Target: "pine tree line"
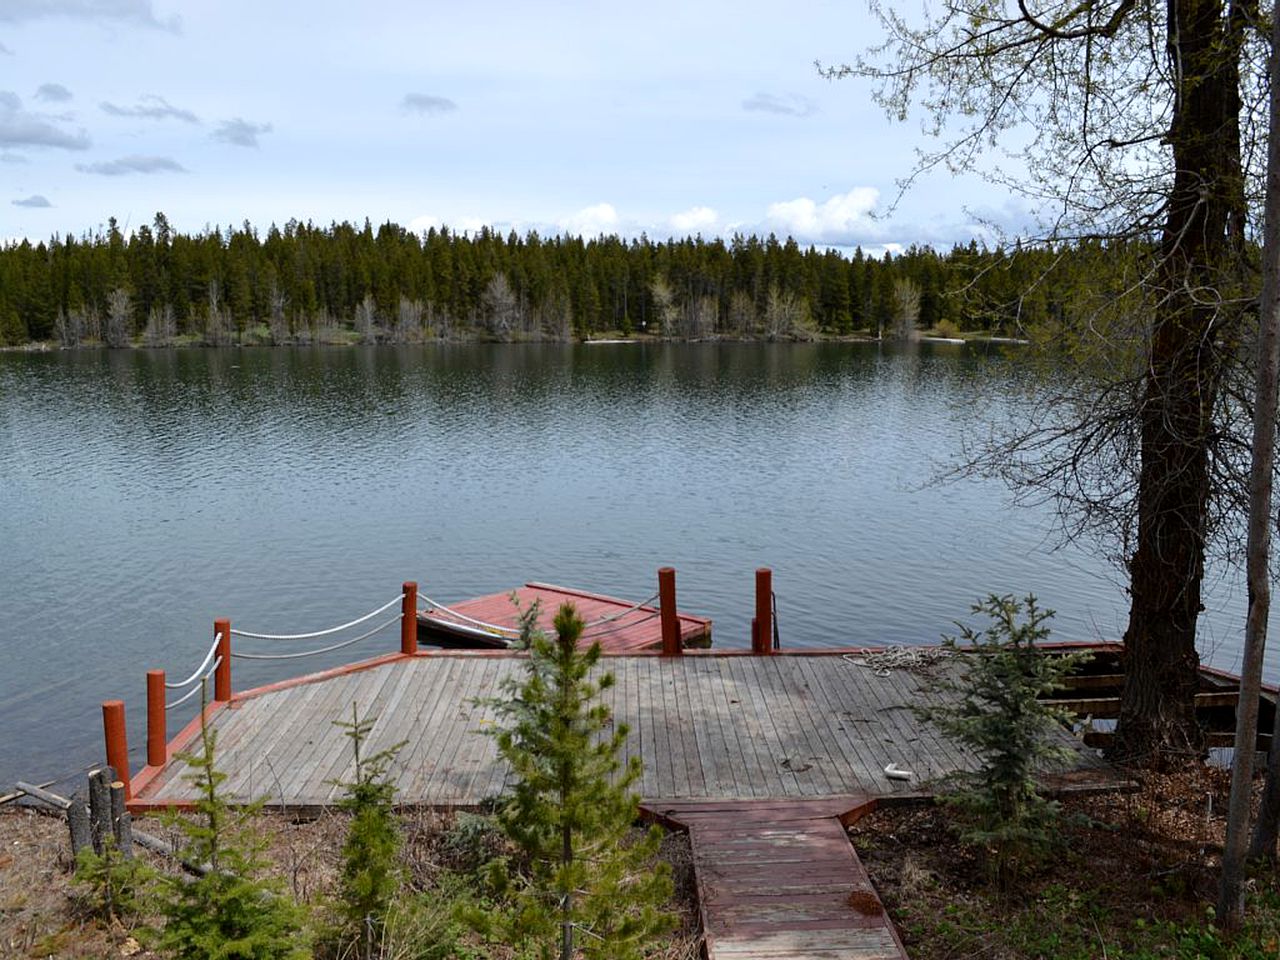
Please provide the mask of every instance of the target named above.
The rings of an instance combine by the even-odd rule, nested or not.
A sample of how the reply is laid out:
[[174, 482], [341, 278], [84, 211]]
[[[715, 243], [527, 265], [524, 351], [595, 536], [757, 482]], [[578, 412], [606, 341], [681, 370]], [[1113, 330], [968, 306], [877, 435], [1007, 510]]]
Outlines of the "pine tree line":
[[1080, 278], [1104, 261], [1114, 265], [1114, 252], [1086, 244], [1066, 251], [1042, 248], [988, 249], [974, 242], [942, 254], [926, 246], [880, 257], [800, 247], [794, 239], [747, 237], [666, 240], [500, 234], [486, 228], [473, 235], [433, 228], [420, 235], [396, 225], [288, 223], [261, 236], [250, 224], [187, 235], [173, 231], [162, 213], [125, 236], [113, 218], [105, 231], [0, 247], [0, 345], [52, 340], [69, 347], [87, 343], [165, 345], [180, 341], [209, 343], [412, 342], [431, 339], [566, 340], [610, 333], [678, 338], [808, 339], [820, 336], [885, 335], [934, 328], [1011, 332], [1036, 323], [1069, 321]]

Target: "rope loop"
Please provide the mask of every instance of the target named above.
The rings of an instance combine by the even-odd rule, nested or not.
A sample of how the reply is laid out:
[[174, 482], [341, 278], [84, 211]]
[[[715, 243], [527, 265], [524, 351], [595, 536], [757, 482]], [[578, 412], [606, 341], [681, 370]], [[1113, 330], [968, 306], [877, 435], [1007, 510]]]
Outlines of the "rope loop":
[[166, 702], [165, 707], [166, 711], [176, 708], [202, 690], [204, 684], [216, 671], [221, 664], [223, 658], [219, 656], [214, 662], [207, 672], [198, 678], [201, 682], [200, 685], [195, 686], [185, 694], [176, 700], [171, 702]]
[[213, 642], [200, 666], [187, 678], [182, 681], [173, 683], [165, 682], [166, 689], [179, 690], [206, 676], [205, 671], [218, 648], [221, 638], [216, 632]]

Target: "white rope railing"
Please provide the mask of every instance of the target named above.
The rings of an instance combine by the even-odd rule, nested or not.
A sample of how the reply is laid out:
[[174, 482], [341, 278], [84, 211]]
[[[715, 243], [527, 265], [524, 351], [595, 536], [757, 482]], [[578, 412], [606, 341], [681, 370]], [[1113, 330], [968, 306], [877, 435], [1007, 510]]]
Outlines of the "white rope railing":
[[403, 601], [403, 593], [375, 610], [353, 621], [323, 630], [300, 634], [286, 635], [277, 635], [256, 633], [234, 629], [230, 630], [233, 635], [249, 639], [276, 641], [292, 641], [317, 638], [334, 634], [359, 625], [375, 617]]
[[442, 611], [446, 614], [459, 620], [498, 635], [518, 638], [520, 634], [519, 630], [512, 628], [490, 623], [470, 617], [435, 601], [428, 597], [420, 596], [422, 601], [425, 605], [425, 609], [420, 611], [427, 614], [437, 611]]
[[215, 634], [214, 640], [201, 664], [190, 676], [182, 681], [174, 683], [165, 682], [166, 689], [175, 690], [181, 689], [196, 681], [205, 675], [205, 671], [216, 652], [221, 639], [219, 635]]
[[232, 655], [233, 659], [267, 661], [299, 659], [329, 652], [347, 647], [370, 637], [380, 632], [389, 626], [400, 621], [401, 617], [397, 615], [387, 620], [370, 630], [356, 637], [313, 650], [307, 651], [283, 654], [265, 654], [249, 653], [233, 651]]
[[658, 600], [660, 595], [659, 593], [655, 593], [650, 597], [637, 603], [622, 611], [601, 617], [584, 625], [584, 631], [593, 627], [618, 620], [651, 604]]
[[202, 683], [194, 687], [185, 694], [176, 700], [165, 703], [165, 711], [171, 710], [179, 706], [202, 690], [204, 681], [214, 674], [222, 662], [222, 657], [219, 656], [214, 662], [207, 672], [198, 678]]

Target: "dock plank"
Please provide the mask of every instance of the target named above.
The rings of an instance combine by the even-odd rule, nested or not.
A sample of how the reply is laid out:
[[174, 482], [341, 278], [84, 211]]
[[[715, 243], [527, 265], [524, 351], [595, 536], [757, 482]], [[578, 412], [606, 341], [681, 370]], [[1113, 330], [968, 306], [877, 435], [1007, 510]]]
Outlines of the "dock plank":
[[845, 810], [861, 808], [866, 799], [853, 796], [827, 804], [814, 803], [805, 818], [777, 820], [777, 803], [749, 801], [676, 805], [663, 813], [688, 829], [708, 959], [767, 958], [790, 960], [906, 960], [906, 953], [838, 818]]
[[[973, 764], [972, 757], [912, 715], [909, 706], [924, 697], [917, 679], [901, 671], [882, 678], [833, 656], [750, 657], [700, 654], [681, 657], [608, 657], [600, 664], [618, 677], [607, 698], [617, 722], [630, 725], [625, 751], [643, 762], [642, 794], [651, 798], [698, 799], [804, 798], [864, 791], [884, 796], [927, 790], [929, 779]], [[498, 722], [494, 709], [480, 701], [500, 695], [502, 679], [522, 670], [522, 659], [514, 654], [441, 653], [393, 660], [240, 697], [212, 717], [219, 739], [219, 767], [228, 773], [228, 796], [246, 801], [259, 792], [272, 804], [301, 805], [332, 802], [335, 794], [328, 780], [344, 775], [350, 746], [332, 720], [346, 716], [353, 698], [377, 715], [368, 746], [372, 752], [407, 739], [394, 770], [400, 803], [475, 805], [500, 790], [509, 773], [484, 729]], [[175, 759], [142, 790], [138, 803], [188, 802], [194, 794], [183, 780], [187, 765]], [[1095, 787], [1125, 782], [1064, 730], [1062, 743], [1076, 751], [1071, 767]], [[887, 781], [882, 768], [889, 761], [921, 767], [912, 782]]]

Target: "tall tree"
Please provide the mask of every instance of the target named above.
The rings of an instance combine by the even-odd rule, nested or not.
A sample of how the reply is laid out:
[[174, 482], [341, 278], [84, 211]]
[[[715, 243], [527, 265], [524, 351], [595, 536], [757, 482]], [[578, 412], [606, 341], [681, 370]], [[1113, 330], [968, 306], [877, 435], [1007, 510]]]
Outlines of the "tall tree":
[[[1244, 859], [1251, 801], [1261, 678], [1270, 608], [1270, 555], [1277, 406], [1277, 378], [1280, 373], [1280, 141], [1275, 134], [1280, 127], [1280, 85], [1272, 83], [1269, 98], [1270, 131], [1264, 208], [1263, 279], [1260, 306], [1247, 537], [1248, 606], [1226, 838], [1222, 861], [1219, 915], [1227, 929], [1239, 927], [1244, 911]], [[1274, 848], [1276, 810], [1264, 801], [1255, 838], [1255, 855], [1263, 855], [1268, 844]], [[1266, 793], [1273, 795], [1280, 775], [1280, 753], [1273, 748]], [[1272, 77], [1280, 75], [1280, 20], [1273, 26]]]
[[[1213, 534], [1210, 482], [1223, 451], [1223, 383], [1236, 356], [1239, 317], [1243, 314], [1247, 160], [1261, 162], [1253, 151], [1241, 152], [1241, 124], [1254, 135], [1267, 129], [1257, 93], [1267, 39], [1250, 0], [957, 0], [914, 27], [898, 12], [871, 1], [889, 36], [883, 45], [852, 65], [827, 71], [877, 80], [877, 98], [893, 114], [904, 118], [913, 101], [928, 111], [938, 132], [953, 130], [916, 172], [938, 167], [980, 173], [1029, 198], [1046, 212], [1045, 239], [1138, 240], [1142, 251], [1135, 289], [1141, 339], [1126, 385], [1095, 381], [1112, 415], [1022, 435], [1022, 442], [1003, 446], [1004, 470], [1016, 479], [1061, 490], [1066, 508], [1104, 511], [1118, 533], [1129, 576], [1131, 607], [1125, 636], [1125, 677], [1116, 753], [1146, 760], [1199, 748], [1199, 730], [1193, 712], [1199, 659], [1195, 644], [1207, 543]], [[1103, 463], [1106, 470], [1135, 472], [1137, 495], [1104, 484], [1100, 497], [1076, 500], [1079, 490], [1092, 491], [1100, 461], [1131, 452], [1137, 462]], [[1017, 162], [1008, 166], [985, 149], [1016, 128], [1030, 139]]]

